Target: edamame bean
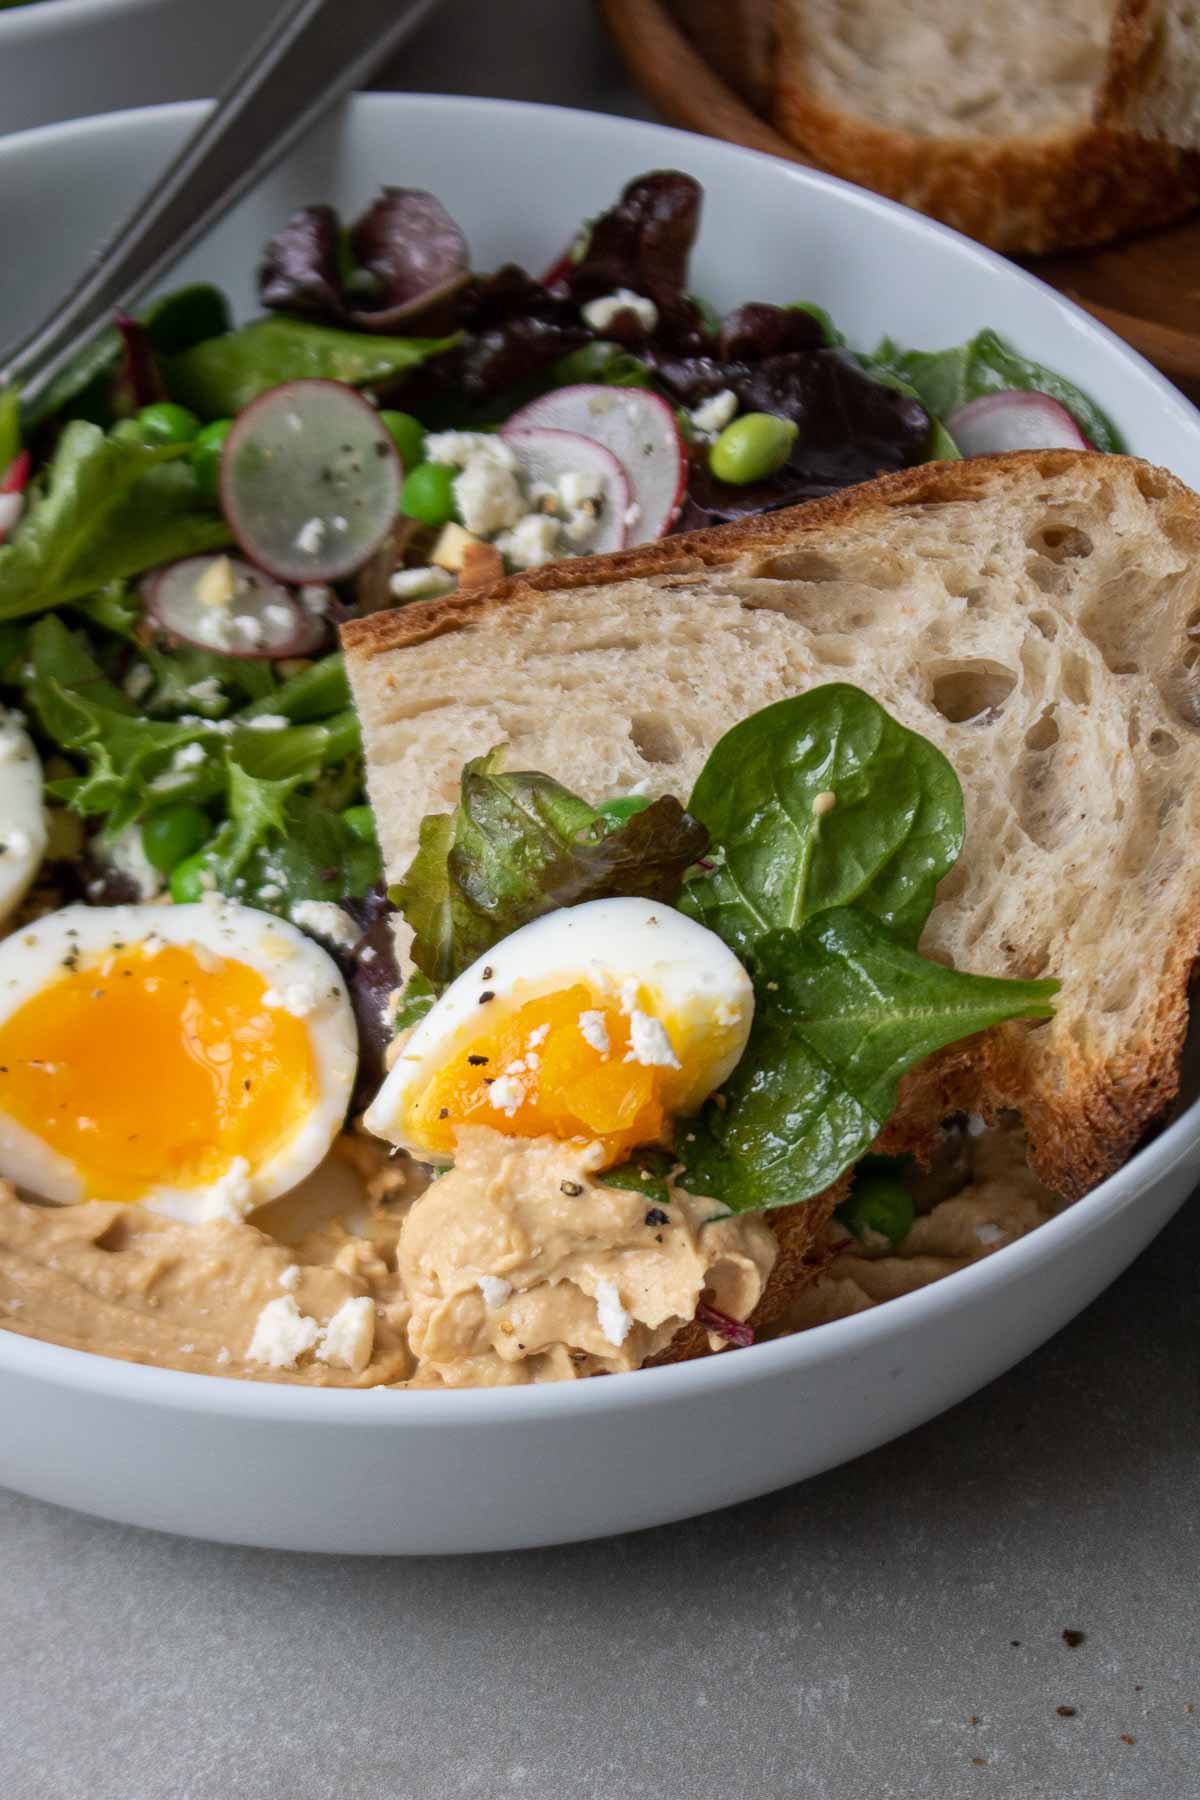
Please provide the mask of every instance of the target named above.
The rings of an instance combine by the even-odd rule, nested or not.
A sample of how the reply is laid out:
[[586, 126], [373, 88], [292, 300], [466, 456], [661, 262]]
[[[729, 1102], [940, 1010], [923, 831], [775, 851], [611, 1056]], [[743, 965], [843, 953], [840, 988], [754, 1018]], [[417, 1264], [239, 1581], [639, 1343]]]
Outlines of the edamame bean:
[[200, 428], [192, 443], [190, 461], [198, 488], [206, 497], [215, 499], [218, 494], [220, 465], [225, 442], [233, 423], [233, 419], [218, 419]]
[[401, 506], [404, 513], [431, 527], [441, 526], [451, 521], [455, 515], [453, 487], [456, 471], [448, 465], [431, 462], [421, 462], [406, 477], [402, 491]]
[[144, 441], [154, 445], [167, 445], [191, 443], [200, 431], [200, 420], [190, 409], [171, 402], [160, 402], [143, 407], [136, 416]]
[[380, 422], [391, 436], [406, 472], [413, 470], [422, 461], [423, 447], [426, 434], [425, 429], [413, 415], [404, 412], [389, 410], [381, 410], [378, 416]]
[[899, 1244], [911, 1228], [914, 1216], [913, 1203], [907, 1188], [895, 1177], [883, 1174], [870, 1174], [857, 1176], [849, 1198], [837, 1210], [837, 1216], [858, 1239], [869, 1241], [872, 1235], [883, 1237], [893, 1245]]
[[786, 462], [798, 432], [798, 426], [792, 421], [768, 413], [745, 413], [724, 428], [710, 448], [708, 461], [711, 473], [719, 480], [736, 485], [747, 485], [765, 478], [778, 470]]
[[208, 838], [211, 828], [210, 820], [204, 810], [193, 803], [181, 801], [163, 808], [150, 815], [143, 823], [141, 833], [143, 851], [151, 865], [161, 873], [168, 874], [200, 848]]
[[199, 902], [211, 888], [210, 871], [206, 852], [199, 851], [175, 865], [170, 874], [169, 885], [172, 898], [178, 905]]

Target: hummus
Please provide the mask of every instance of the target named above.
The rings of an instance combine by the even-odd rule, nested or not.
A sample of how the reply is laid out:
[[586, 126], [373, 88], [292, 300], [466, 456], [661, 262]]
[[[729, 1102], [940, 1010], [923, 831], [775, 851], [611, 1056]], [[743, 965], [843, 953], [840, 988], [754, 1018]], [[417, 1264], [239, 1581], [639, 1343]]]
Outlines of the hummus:
[[30, 1202], [0, 1182], [0, 1322], [16, 1333], [125, 1360], [203, 1373], [322, 1386], [467, 1386], [550, 1380], [638, 1367], [692, 1318], [703, 1292], [722, 1313], [743, 1320], [758, 1302], [775, 1256], [775, 1238], [761, 1218], [717, 1217], [717, 1205], [676, 1191], [658, 1208], [642, 1194], [604, 1187], [595, 1174], [597, 1147], [513, 1140], [478, 1129], [463, 1135], [455, 1168], [425, 1188], [417, 1167], [364, 1137], [344, 1136], [323, 1169], [293, 1194], [256, 1212], [253, 1223], [222, 1219], [191, 1226], [133, 1206], [96, 1202], [54, 1207]]
[[836, 1218], [827, 1226], [825, 1248], [830, 1258], [820, 1277], [799, 1294], [771, 1335], [806, 1329], [855, 1313], [937, 1281], [1027, 1234], [1060, 1211], [1062, 1203], [1038, 1178], [1027, 1162], [1024, 1134], [1013, 1124], [973, 1134], [969, 1129], [962, 1139], [962, 1186], [919, 1213], [905, 1239], [895, 1248], [881, 1239], [873, 1248], [850, 1240]]
[[729, 1217], [715, 1203], [671, 1189], [668, 1204], [656, 1203], [640, 1192], [606, 1187], [596, 1169], [602, 1150], [548, 1139], [521, 1141], [478, 1128], [459, 1132], [454, 1169], [432, 1183], [410, 1210], [399, 1237], [398, 1266], [412, 1309], [408, 1337], [418, 1361], [417, 1385], [478, 1386], [553, 1380], [638, 1368], [692, 1319], [703, 1294], [732, 1319], [744, 1320], [758, 1303], [775, 1259], [776, 1239], [761, 1217]]

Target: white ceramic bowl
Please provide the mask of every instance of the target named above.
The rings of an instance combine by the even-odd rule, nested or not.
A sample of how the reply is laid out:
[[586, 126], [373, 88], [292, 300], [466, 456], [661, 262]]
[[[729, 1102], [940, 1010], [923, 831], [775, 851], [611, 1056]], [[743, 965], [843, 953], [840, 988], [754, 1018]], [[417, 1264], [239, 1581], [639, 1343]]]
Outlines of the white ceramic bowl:
[[[106, 1516], [183, 1533], [277, 1547], [383, 1553], [481, 1550], [552, 1543], [664, 1522], [762, 1493], [863, 1453], [969, 1395], [1053, 1334], [1122, 1270], [1179, 1206], [1200, 1172], [1200, 1106], [1194, 1105], [1104, 1186], [1031, 1236], [933, 1287], [803, 1335], [682, 1366], [566, 1386], [458, 1393], [324, 1392], [224, 1380], [122, 1364], [0, 1332], [0, 1479], [27, 1492]], [[385, 180], [432, 187], [465, 227], [481, 267], [511, 257], [537, 270], [552, 259], [579, 219], [602, 208], [626, 178], [650, 166], [682, 165], [703, 180], [708, 197], [694, 284], [722, 306], [746, 298], [819, 300], [858, 343], [889, 332], [917, 346], [951, 345], [987, 323], [1082, 384], [1107, 408], [1133, 447], [1200, 487], [1200, 420], [1180, 395], [1110, 334], [1018, 269], [933, 223], [845, 184], [707, 139], [611, 118], [493, 102], [373, 96], [358, 99], [233, 215], [183, 272], [222, 280], [248, 309], [258, 248], [291, 206], [325, 197], [353, 208]], [[197, 118], [195, 107], [177, 106], [47, 129], [0, 145], [0, 242], [21, 244], [22, 257], [3, 259], [0, 319], [13, 332], [53, 298], [96, 236]]]
[[0, 132], [14, 132], [57, 121], [138, 105], [216, 94], [254, 39], [278, 10], [282, 0], [36, 0], [35, 4], [0, 11]]

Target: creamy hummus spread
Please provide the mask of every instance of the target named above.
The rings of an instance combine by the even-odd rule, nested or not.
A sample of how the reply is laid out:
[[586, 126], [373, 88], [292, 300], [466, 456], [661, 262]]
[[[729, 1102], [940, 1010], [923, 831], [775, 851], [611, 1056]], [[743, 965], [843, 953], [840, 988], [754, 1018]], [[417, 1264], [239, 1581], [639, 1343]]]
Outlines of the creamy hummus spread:
[[760, 1217], [718, 1217], [717, 1205], [675, 1191], [658, 1207], [640, 1193], [607, 1188], [596, 1174], [597, 1148], [542, 1140], [523, 1142], [476, 1129], [463, 1135], [455, 1168], [427, 1186], [414, 1165], [362, 1137], [345, 1136], [319, 1175], [246, 1221], [182, 1224], [134, 1206], [94, 1202], [59, 1207], [34, 1204], [0, 1182], [0, 1322], [14, 1332], [126, 1360], [205, 1373], [324, 1386], [468, 1386], [551, 1380], [638, 1367], [692, 1318], [703, 1293], [719, 1311], [743, 1320], [758, 1303], [775, 1256], [775, 1238]]
[[665, 1205], [640, 1192], [606, 1187], [596, 1168], [601, 1150], [545, 1139], [525, 1142], [477, 1128], [459, 1132], [454, 1168], [429, 1186], [408, 1214], [400, 1235], [398, 1264], [412, 1309], [409, 1333], [421, 1385], [475, 1386], [549, 1380], [638, 1368], [693, 1318], [703, 1293], [728, 1316], [744, 1320], [758, 1303], [776, 1256], [776, 1242], [766, 1222], [755, 1216], [729, 1217], [712, 1202], [672, 1189]]

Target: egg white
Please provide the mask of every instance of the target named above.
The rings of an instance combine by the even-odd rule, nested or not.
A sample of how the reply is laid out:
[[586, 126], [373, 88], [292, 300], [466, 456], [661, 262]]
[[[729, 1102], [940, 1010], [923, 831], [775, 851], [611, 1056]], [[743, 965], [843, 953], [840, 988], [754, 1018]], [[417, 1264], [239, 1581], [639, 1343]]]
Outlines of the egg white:
[[[141, 1205], [186, 1222], [245, 1214], [294, 1187], [321, 1162], [346, 1115], [357, 1071], [357, 1034], [349, 998], [337, 965], [319, 945], [297, 928], [271, 914], [214, 897], [189, 905], [148, 904], [101, 908], [76, 905], [47, 916], [0, 941], [0, 1024], [61, 975], [64, 958], [74, 950], [86, 959], [116, 948], [151, 943], [189, 947], [240, 963], [260, 974], [274, 994], [270, 1002], [302, 1016], [312, 1051], [318, 1091], [315, 1104], [287, 1142], [260, 1166], [243, 1172], [232, 1168], [216, 1181], [192, 1188], [157, 1187], [139, 1197]], [[0, 1088], [0, 1173], [31, 1193], [53, 1202], [72, 1203], [86, 1198], [83, 1180], [73, 1164], [4, 1112]]]
[[41, 765], [35, 749], [18, 716], [0, 707], [0, 926], [12, 915], [34, 880], [45, 852], [47, 837]]
[[617, 999], [625, 983], [633, 981], [655, 1000], [655, 1011], [671, 1017], [677, 1038], [672, 1046], [685, 1071], [708, 1053], [714, 1012], [723, 1008], [739, 1028], [725, 1055], [713, 1060], [708, 1092], [714, 1091], [731, 1074], [745, 1048], [755, 1005], [749, 974], [721, 938], [671, 907], [631, 896], [594, 901], [552, 912], [523, 926], [477, 960], [442, 995], [415, 1028], [363, 1119], [370, 1131], [433, 1162], [450, 1160], [407, 1138], [404, 1121], [412, 1103], [453, 1054], [465, 1023], [479, 1018], [481, 995], [487, 993], [503, 1001], [519, 982], [521, 1001], [583, 981]]

